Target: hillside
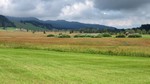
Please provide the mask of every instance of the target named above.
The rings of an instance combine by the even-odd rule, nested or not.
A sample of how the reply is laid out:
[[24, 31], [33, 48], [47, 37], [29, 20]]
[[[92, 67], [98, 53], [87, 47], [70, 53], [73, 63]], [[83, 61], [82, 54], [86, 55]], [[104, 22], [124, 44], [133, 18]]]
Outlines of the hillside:
[[49, 29], [58, 29], [60, 30], [65, 29], [78, 30], [82, 28], [97, 28], [101, 30], [106, 29], [110, 30], [114, 30], [117, 28], [113, 27], [107, 26], [96, 24], [88, 24], [76, 22], [71, 22], [63, 20], [59, 20], [53, 21], [55, 20], [49, 20], [45, 21], [37, 19], [38, 18], [30, 17], [11, 17], [7, 16], [7, 18], [13, 22], [16, 22], [21, 24], [25, 24], [27, 23], [35, 27], [37, 27]]
[[24, 29], [37, 31], [48, 30], [47, 28], [42, 28], [34, 25], [30, 23], [25, 23], [14, 21], [14, 25], [15, 24], [17, 28], [23, 28]]
[[71, 22], [63, 20], [55, 20], [57, 21], [47, 20], [49, 21], [44, 21], [44, 23], [48, 23], [52, 24], [53, 27], [59, 29], [63, 28], [64, 29], [75, 29], [88, 28], [94, 28], [103, 29], [107, 29], [105, 28], [112, 30], [116, 29], [116, 28], [102, 25], [96, 24], [88, 24], [77, 22]]
[[137, 29], [142, 30], [150, 31], [150, 24], [142, 24], [141, 26], [136, 28], [132, 28], [132, 29], [137, 30]]
[[14, 23], [7, 19], [5, 16], [1, 15], [0, 16], [0, 27], [15, 27]]
[[145, 24], [141, 25], [142, 26], [138, 29], [145, 29], [146, 31], [150, 30], [150, 24]]

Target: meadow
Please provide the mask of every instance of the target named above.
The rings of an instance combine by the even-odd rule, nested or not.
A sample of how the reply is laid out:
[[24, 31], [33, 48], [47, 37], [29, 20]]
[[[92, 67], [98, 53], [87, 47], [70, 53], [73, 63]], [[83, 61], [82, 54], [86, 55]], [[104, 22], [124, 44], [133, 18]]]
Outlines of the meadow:
[[150, 40], [149, 35], [144, 35], [143, 38], [113, 38], [115, 37], [107, 38], [50, 38], [45, 35], [52, 34], [58, 34], [61, 32], [48, 32], [44, 35], [43, 32], [37, 32], [33, 34], [32, 32], [8, 31], [0, 31], [0, 83], [3, 84], [61, 84], [149, 84], [150, 82], [150, 44]]

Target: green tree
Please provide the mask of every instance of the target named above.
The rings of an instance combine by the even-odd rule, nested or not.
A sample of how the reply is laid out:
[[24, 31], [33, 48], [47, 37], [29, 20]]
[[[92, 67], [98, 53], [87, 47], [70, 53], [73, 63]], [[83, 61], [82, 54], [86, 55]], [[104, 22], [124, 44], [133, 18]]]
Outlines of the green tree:
[[72, 31], [71, 29], [69, 33], [71, 34], [74, 33], [73, 29]]
[[138, 30], [137, 28], [136, 33], [142, 34], [142, 32], [139, 28]]
[[6, 28], [6, 23], [4, 22], [2, 22], [3, 29], [5, 30]]
[[43, 34], [46, 34], [46, 31], [43, 31]]
[[131, 29], [128, 29], [124, 31], [131, 33], [135, 33], [135, 30]]
[[144, 29], [142, 29], [142, 34], [146, 34], [148, 32]]
[[149, 34], [150, 34], [150, 30], [146, 33]]

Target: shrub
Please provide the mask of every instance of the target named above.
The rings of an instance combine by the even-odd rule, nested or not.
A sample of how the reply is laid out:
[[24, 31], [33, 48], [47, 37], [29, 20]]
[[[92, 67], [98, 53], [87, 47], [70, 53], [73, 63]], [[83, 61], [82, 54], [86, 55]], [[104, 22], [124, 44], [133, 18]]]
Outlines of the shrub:
[[88, 34], [83, 35], [79, 34], [80, 35], [75, 35], [74, 38], [87, 38], [85, 37], [90, 38], [94, 38], [96, 36], [92, 35], [86, 35]]
[[74, 38], [81, 38], [86, 36], [82, 35], [78, 34], [79, 35], [75, 35]]
[[59, 35], [58, 38], [71, 38], [71, 36], [70, 35], [62, 34], [63, 35]]
[[102, 38], [102, 36], [103, 35], [99, 34], [94, 37], [95, 38]]
[[50, 35], [47, 35], [47, 37], [54, 37], [56, 36], [52, 34], [48, 34]]
[[59, 35], [64, 35], [61, 33], [59, 33]]
[[115, 37], [117, 38], [126, 38], [126, 35], [122, 34], [120, 34]]
[[85, 35], [85, 37], [92, 38], [96, 37], [93, 35]]
[[143, 36], [139, 34], [131, 34], [127, 37], [130, 38], [141, 38]]
[[112, 37], [111, 34], [107, 33], [102, 34], [103, 37]]
[[43, 34], [46, 34], [46, 31], [43, 31]]

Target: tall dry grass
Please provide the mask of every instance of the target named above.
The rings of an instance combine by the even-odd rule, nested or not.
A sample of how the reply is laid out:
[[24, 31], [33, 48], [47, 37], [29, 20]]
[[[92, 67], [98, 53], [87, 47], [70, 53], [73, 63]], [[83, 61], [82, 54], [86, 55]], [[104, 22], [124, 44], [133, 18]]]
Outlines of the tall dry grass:
[[40, 49], [57, 51], [66, 52], [76, 52], [87, 53], [100, 54], [115, 55], [134, 56], [139, 56], [150, 57], [150, 39], [138, 38], [134, 39], [128, 38], [50, 38], [46, 37], [46, 35], [41, 32], [34, 34], [33, 34], [30, 32], [0, 32], [0, 47], [3, 48], [17, 48], [36, 49]]

